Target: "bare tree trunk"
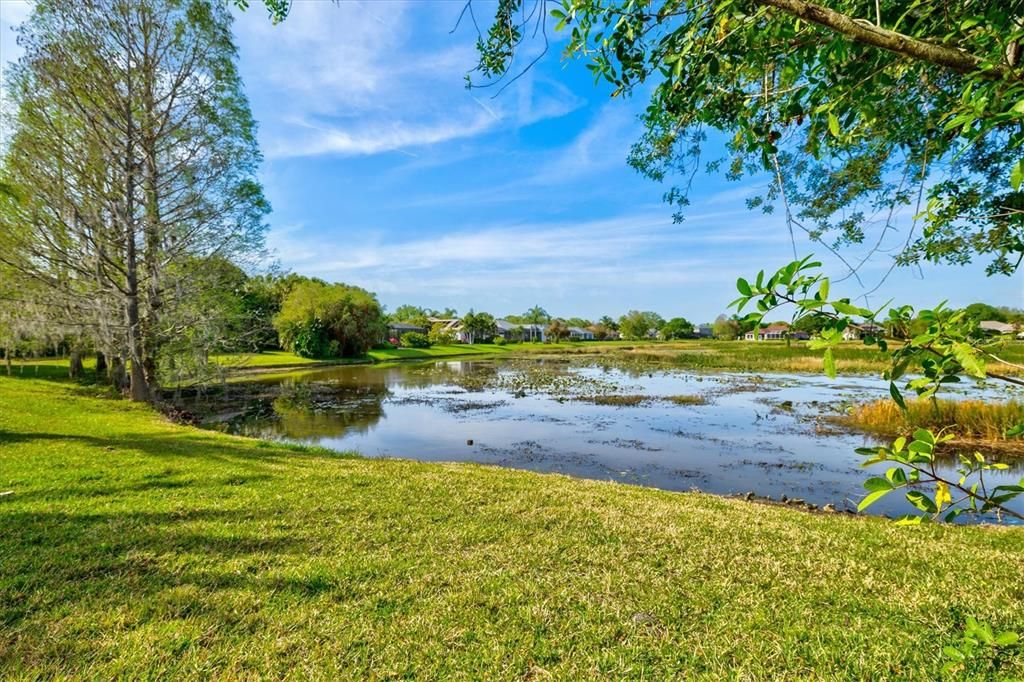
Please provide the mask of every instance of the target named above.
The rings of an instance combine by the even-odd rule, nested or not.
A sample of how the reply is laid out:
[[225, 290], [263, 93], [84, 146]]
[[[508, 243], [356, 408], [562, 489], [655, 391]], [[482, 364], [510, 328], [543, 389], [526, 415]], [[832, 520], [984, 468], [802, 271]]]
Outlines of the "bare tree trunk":
[[69, 378], [76, 379], [82, 375], [83, 369], [81, 353], [76, 347], [71, 351], [69, 365]]
[[[154, 92], [157, 86], [158, 73], [151, 37], [154, 24], [144, 19], [141, 23], [143, 56], [142, 75], [144, 81], [142, 85], [144, 111], [142, 116], [140, 142], [144, 168], [143, 185], [145, 250], [144, 261], [147, 300], [146, 313], [142, 330], [142, 339], [145, 355], [144, 371], [150, 387], [157, 386], [156, 367], [156, 352], [159, 345], [158, 331], [162, 305], [161, 284], [161, 240], [162, 228], [160, 210], [159, 175], [157, 159], [158, 115]], [[146, 19], [151, 19], [147, 12]]]
[[115, 389], [123, 393], [127, 387], [127, 379], [125, 371], [124, 358], [115, 355], [112, 359], [111, 371], [110, 372], [111, 382]]
[[106, 377], [108, 369], [106, 355], [102, 352], [96, 352], [96, 371], [97, 379], [100, 380]]
[[[134, 157], [135, 151], [135, 132], [132, 113], [129, 109], [125, 117], [127, 125], [125, 151], [125, 170], [126, 186], [125, 191], [124, 220], [126, 252], [126, 261], [125, 265], [127, 290], [126, 318], [128, 329], [128, 357], [130, 377], [129, 397], [134, 401], [143, 402], [150, 400], [150, 392], [145, 373], [145, 357], [140, 323], [139, 304], [139, 274], [135, 224], [135, 194], [136, 190]], [[129, 75], [127, 86], [129, 107], [132, 100], [132, 82]]]
[[12, 350], [8, 345], [5, 349], [5, 360], [6, 372], [8, 376], [12, 376]]

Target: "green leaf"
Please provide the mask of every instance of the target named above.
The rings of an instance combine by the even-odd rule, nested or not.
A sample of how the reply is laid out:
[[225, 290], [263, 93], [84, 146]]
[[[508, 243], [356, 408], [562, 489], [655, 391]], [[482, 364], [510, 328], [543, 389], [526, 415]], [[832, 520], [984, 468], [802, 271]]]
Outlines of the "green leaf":
[[751, 287], [749, 283], [743, 278], [739, 278], [736, 285], [739, 292], [745, 296], [751, 296], [753, 292]]
[[944, 655], [948, 658], [954, 661], [961, 662], [965, 660], [964, 654], [959, 650], [954, 647], [950, 646], [945, 646], [942, 650]]
[[981, 378], [985, 378], [985, 363], [980, 357], [977, 349], [969, 344], [962, 342], [955, 342], [952, 346], [952, 351], [954, 356], [967, 373], [973, 376]]
[[892, 491], [892, 488], [886, 489], [876, 490], [868, 494], [858, 505], [857, 510], [859, 513], [879, 499]]
[[995, 644], [1002, 647], [1006, 647], [1015, 646], [1020, 640], [1018, 633], [1009, 631], [1004, 631], [995, 636]]
[[836, 301], [831, 304], [838, 313], [846, 315], [854, 315], [864, 317], [871, 317], [872, 313], [870, 310], [852, 305], [848, 302], [842, 301]]
[[913, 436], [916, 441], [921, 441], [930, 445], [935, 445], [935, 440], [934, 436], [928, 429], [918, 429], [914, 432]]
[[933, 446], [928, 443], [920, 441], [913, 441], [908, 447], [909, 452], [914, 453], [919, 453], [930, 456], [933, 452]]
[[882, 490], [891, 491], [893, 488], [893, 484], [888, 479], [879, 477], [873, 477], [866, 480], [863, 484], [864, 488], [869, 491], [878, 491]]
[[824, 355], [824, 371], [829, 378], [835, 379], [837, 375], [836, 365], [832, 348], [826, 348]]
[[891, 482], [893, 487], [900, 487], [906, 485], [907, 481], [905, 472], [900, 467], [892, 467], [886, 473], [886, 479]]
[[828, 126], [829, 130], [834, 137], [838, 138], [840, 135], [840, 126], [838, 118], [831, 111], [828, 115]]
[[1015, 191], [1019, 190], [1021, 185], [1024, 180], [1024, 160], [1021, 160], [1012, 168], [1010, 176], [1010, 182], [1011, 186]]
[[904, 399], [902, 395], [894, 382], [890, 382], [890, 394], [893, 399], [902, 410], [906, 411], [907, 407]]
[[919, 491], [913, 491], [906, 493], [906, 499], [917, 508], [927, 513], [936, 513], [938, 510], [936, 505], [930, 497]]

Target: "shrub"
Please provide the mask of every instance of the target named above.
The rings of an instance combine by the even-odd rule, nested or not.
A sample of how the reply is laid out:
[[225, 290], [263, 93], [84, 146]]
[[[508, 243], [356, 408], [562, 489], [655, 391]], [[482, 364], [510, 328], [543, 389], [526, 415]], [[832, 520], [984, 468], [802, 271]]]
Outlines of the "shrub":
[[503, 346], [507, 344], [508, 342], [506, 338], [501, 336], [496, 336], [493, 340], [494, 345]]
[[364, 354], [383, 334], [385, 330], [381, 308], [374, 294], [360, 288], [341, 284], [328, 284], [318, 280], [310, 280], [296, 284], [282, 303], [281, 310], [274, 318], [274, 325], [285, 348], [305, 357], [315, 358], [338, 357], [352, 357]]
[[406, 347], [415, 348], [429, 348], [431, 343], [427, 335], [417, 332], [408, 332], [401, 335], [401, 345]]

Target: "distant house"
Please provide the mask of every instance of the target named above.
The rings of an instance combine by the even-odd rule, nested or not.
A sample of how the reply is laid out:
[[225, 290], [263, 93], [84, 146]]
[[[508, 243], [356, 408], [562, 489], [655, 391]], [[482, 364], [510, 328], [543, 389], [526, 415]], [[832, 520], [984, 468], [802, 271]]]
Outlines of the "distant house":
[[843, 340], [848, 341], [858, 340], [862, 338], [866, 335], [876, 336], [883, 335], [885, 331], [883, 327], [868, 323], [861, 325], [848, 327], [843, 331], [842, 336]]
[[713, 337], [713, 329], [712, 325], [708, 324], [701, 324], [694, 327], [694, 336], [698, 338], [709, 338]]
[[523, 335], [523, 340], [530, 341], [535, 341], [546, 342], [547, 338], [545, 325], [535, 324], [526, 324], [520, 325]]
[[1016, 327], [1014, 325], [998, 321], [987, 320], [979, 322], [979, 328], [984, 331], [991, 334], [996, 335], [1012, 334], [1016, 331]]
[[[775, 324], [762, 328], [756, 329], [746, 333], [744, 338], [749, 341], [780, 340], [787, 338], [789, 334], [789, 325], [785, 324]], [[799, 334], [805, 339], [809, 337], [803, 332], [794, 332], [791, 338], [800, 338], [795, 335]]]
[[388, 324], [387, 328], [388, 332], [388, 338], [400, 339], [403, 334], [412, 332], [425, 334], [429, 331], [428, 329], [419, 325], [397, 322], [393, 322]]
[[443, 332], [449, 334], [457, 341], [461, 343], [469, 343], [470, 335], [464, 329], [462, 321], [456, 318], [439, 318], [431, 317], [427, 319], [433, 326], [440, 325]]
[[501, 319], [496, 321], [497, 335], [502, 337], [509, 341], [517, 341], [522, 339], [526, 333], [523, 326], [506, 320]]
[[594, 340], [595, 337], [593, 331], [579, 327], [569, 327], [569, 338], [575, 340]]

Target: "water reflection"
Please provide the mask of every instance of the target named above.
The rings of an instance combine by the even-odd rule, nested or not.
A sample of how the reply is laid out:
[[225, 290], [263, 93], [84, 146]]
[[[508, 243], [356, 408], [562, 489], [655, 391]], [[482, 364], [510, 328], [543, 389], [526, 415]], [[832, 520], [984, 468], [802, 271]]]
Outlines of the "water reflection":
[[[868, 437], [839, 431], [826, 419], [851, 402], [886, 397], [888, 385], [874, 378], [848, 378], [833, 382], [821, 376], [689, 373], [637, 365], [618, 368], [603, 360], [531, 360], [439, 361], [386, 367], [334, 367], [237, 386], [205, 409], [217, 427], [236, 433], [318, 444], [341, 450], [357, 450], [368, 456], [398, 456], [427, 460], [470, 461], [640, 484], [672, 490], [698, 489], [718, 493], [799, 497], [816, 504], [852, 508], [863, 495], [862, 482], [867, 475], [884, 473], [884, 465], [866, 474], [853, 448], [874, 442]], [[1007, 458], [1010, 470], [985, 477], [988, 485], [1018, 481], [1024, 472], [1024, 459]], [[643, 396], [638, 405], [625, 407], [578, 400], [596, 394]], [[875, 507], [876, 513], [899, 514], [910, 511], [904, 499], [893, 493]], [[706, 404], [680, 406], [669, 397], [700, 396]], [[957, 389], [976, 397], [988, 395], [987, 390], [969, 386]], [[955, 460], [940, 464], [948, 472], [956, 468]]]

